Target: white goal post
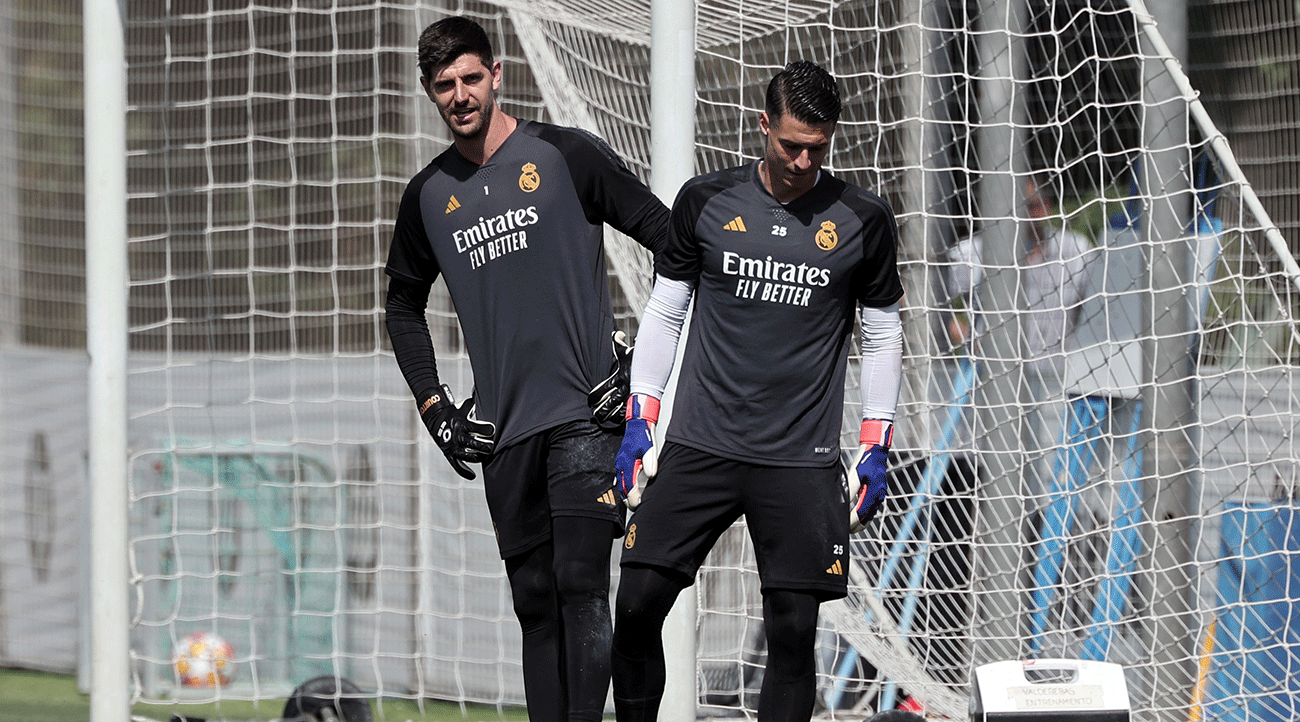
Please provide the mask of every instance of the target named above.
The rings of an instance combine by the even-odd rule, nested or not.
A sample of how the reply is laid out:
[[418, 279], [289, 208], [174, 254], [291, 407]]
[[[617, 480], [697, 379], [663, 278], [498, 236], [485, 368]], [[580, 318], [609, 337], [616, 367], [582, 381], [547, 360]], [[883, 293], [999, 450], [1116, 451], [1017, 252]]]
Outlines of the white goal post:
[[86, 126], [85, 186], [100, 186], [102, 193], [86, 194], [86, 266], [100, 271], [87, 276], [86, 295], [89, 367], [85, 387], [93, 391], [88, 408], [87, 461], [88, 467], [91, 550], [89, 569], [93, 592], [89, 600], [90, 658], [99, 661], [90, 668], [91, 718], [97, 722], [123, 718], [129, 711], [130, 687], [128, 587], [117, 582], [128, 578], [128, 422], [127, 401], [129, 273], [127, 259], [126, 48], [121, 9], [115, 0], [88, 0], [84, 8], [85, 56], [105, 58], [107, 62], [87, 64], [85, 88]]
[[[487, 27], [507, 71], [499, 101], [511, 114], [583, 127], [605, 138], [666, 202], [689, 176], [753, 160], [762, 149], [756, 122], [767, 80], [790, 59], [821, 62], [840, 80], [845, 104], [827, 169], [888, 199], [898, 216], [906, 341], [904, 386], [887, 508], [879, 524], [854, 540], [849, 599], [825, 608], [818, 637], [818, 718], [859, 717], [909, 700], [936, 715], [958, 715], [974, 666], [997, 659], [1074, 656], [1123, 664], [1137, 720], [1269, 718], [1300, 706], [1285, 672], [1300, 663], [1300, 538], [1291, 529], [1300, 519], [1300, 273], [1289, 228], [1268, 215], [1296, 187], [1240, 163], [1232, 148], [1243, 128], [1282, 148], [1286, 122], [1227, 125], [1201, 97], [1187, 61], [1187, 4], [1136, 0], [608, 0], [375, 0], [148, 4], [85, 0], [84, 258], [68, 253], [66, 195], [40, 163], [72, 151], [48, 142], [47, 113], [1, 109], [5, 156], [22, 160], [0, 197], [19, 230], [0, 249], [16, 266], [0, 343], [1, 443], [19, 471], [0, 473], [0, 664], [71, 671], [77, 645], [42, 637], [90, 625], [92, 721], [119, 720], [130, 701], [272, 700], [316, 674], [346, 676], [374, 695], [504, 706], [522, 704], [519, 636], [480, 488], [453, 475], [417, 420], [383, 332], [384, 263], [395, 207], [406, 180], [450, 142], [415, 80], [414, 43], [420, 28], [447, 14], [469, 14]], [[756, 569], [743, 522], [725, 535], [683, 601], [666, 715], [753, 715], [765, 655]], [[193, 631], [216, 631], [235, 647], [234, 680], [226, 687], [185, 689], [171, 664], [177, 642]], [[633, 332], [650, 285], [649, 258], [612, 231], [606, 244], [619, 326]], [[451, 301], [438, 285], [428, 311], [442, 377], [461, 395], [473, 384]], [[55, 339], [66, 302], [52, 289], [63, 276], [85, 283], [80, 338]], [[854, 448], [859, 389], [851, 353], [844, 408], [844, 446]], [[78, 560], [77, 515], [89, 517], [88, 569]], [[86, 388], [89, 407], [67, 402], [58, 390]], [[1037, 224], [1058, 246], [1034, 247], [1029, 228]], [[74, 600], [77, 573], [89, 577], [80, 614]]]

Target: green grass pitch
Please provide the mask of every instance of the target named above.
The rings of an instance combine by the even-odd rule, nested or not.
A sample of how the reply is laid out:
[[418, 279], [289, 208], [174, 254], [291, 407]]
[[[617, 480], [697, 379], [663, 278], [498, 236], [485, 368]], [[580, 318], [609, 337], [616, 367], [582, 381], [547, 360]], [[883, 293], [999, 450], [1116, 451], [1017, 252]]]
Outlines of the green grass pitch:
[[[89, 698], [77, 691], [75, 678], [71, 676], [12, 669], [0, 669], [0, 720], [19, 722], [87, 722], [89, 718]], [[375, 722], [485, 722], [489, 721], [526, 722], [527, 714], [519, 707], [468, 706], [463, 712], [458, 704], [426, 701], [422, 709], [410, 700], [384, 700], [371, 705]], [[266, 700], [257, 705], [250, 702], [224, 701], [220, 705], [200, 704], [136, 705], [132, 711], [134, 716], [167, 722], [174, 712], [208, 718], [236, 721], [277, 719], [283, 708], [285, 700]]]

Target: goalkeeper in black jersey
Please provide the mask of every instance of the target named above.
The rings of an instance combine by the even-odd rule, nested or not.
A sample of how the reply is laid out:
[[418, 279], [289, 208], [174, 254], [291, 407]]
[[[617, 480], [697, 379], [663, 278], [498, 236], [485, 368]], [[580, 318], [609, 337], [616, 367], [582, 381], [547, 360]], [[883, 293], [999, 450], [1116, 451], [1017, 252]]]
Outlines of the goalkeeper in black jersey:
[[[663, 621], [680, 591], [689, 586], [716, 539], [743, 514], [753, 540], [761, 585], [768, 655], [757, 714], [761, 722], [808, 721], [815, 697], [814, 644], [819, 603], [846, 595], [849, 532], [872, 519], [884, 497], [886, 463], [901, 380], [902, 330], [898, 305], [903, 292], [896, 266], [896, 224], [891, 208], [880, 197], [821, 171], [841, 109], [835, 79], [812, 62], [794, 62], [772, 79], [759, 125], [766, 138], [761, 161], [697, 177], [684, 185], [672, 209], [668, 247], [656, 260], [656, 283], [638, 332], [624, 440], [616, 461], [616, 488], [632, 510], [621, 559], [622, 571], [615, 607], [614, 700], [620, 722], [654, 722], [664, 688]], [[848, 351], [859, 306], [862, 335], [862, 442], [846, 489], [840, 478], [841, 415]], [[695, 305], [663, 448], [656, 448], [654, 426], [692, 294]]]
[[[611, 539], [623, 533], [624, 506], [610, 490], [608, 472], [619, 445], [627, 379], [617, 365], [629, 362], [630, 351], [615, 332], [603, 246], [603, 223], [608, 223], [656, 253], [666, 244], [668, 210], [598, 138], [583, 131], [512, 118], [494, 103], [502, 72], [483, 29], [471, 20], [453, 16], [427, 27], [418, 44], [421, 84], [452, 132], [454, 143], [412, 179], [401, 200], [386, 269], [390, 277], [385, 320], [396, 358], [431, 435], [458, 474], [475, 478], [467, 463], [482, 462], [486, 497], [523, 635], [523, 674], [530, 719], [536, 722], [594, 722], [602, 718], [609, 687], [611, 623], [609, 601]], [[475, 394], [458, 407], [438, 379], [434, 352], [424, 314], [432, 282], [444, 277], [463, 331], [475, 382]]]

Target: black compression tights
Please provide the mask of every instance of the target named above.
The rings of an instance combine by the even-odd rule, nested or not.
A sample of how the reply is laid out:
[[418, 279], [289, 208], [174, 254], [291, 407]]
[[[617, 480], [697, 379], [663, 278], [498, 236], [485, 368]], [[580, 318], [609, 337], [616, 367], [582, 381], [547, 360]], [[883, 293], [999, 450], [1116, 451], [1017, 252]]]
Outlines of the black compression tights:
[[678, 595], [690, 582], [685, 575], [667, 572], [656, 567], [624, 566], [621, 571], [615, 606], [615, 623], [612, 655], [613, 671], [613, 695], [618, 722], [656, 722], [665, 684], [665, 664], [662, 634], [664, 621]]
[[612, 632], [608, 597], [611, 535], [610, 522], [576, 517], [553, 518], [551, 542], [505, 560], [514, 606], [523, 634], [523, 676], [529, 715], [531, 722], [599, 722], [602, 718], [610, 677], [610, 643]]
[[[665, 686], [665, 663], [662, 636], [663, 623], [675, 599], [688, 582], [685, 577], [653, 567], [623, 567], [616, 602], [616, 621], [613, 648], [613, 689], [618, 722], [655, 722]], [[777, 590], [765, 594], [763, 608], [768, 653], [757, 717], [762, 722], [807, 722], [812, 714], [815, 697], [815, 673], [814, 648], [819, 601], [809, 593]]]
[[759, 722], [807, 722], [812, 715], [815, 698], [815, 641], [819, 602], [811, 593], [776, 590], [764, 594], [763, 613], [768, 646], [768, 656], [761, 689], [758, 717]]

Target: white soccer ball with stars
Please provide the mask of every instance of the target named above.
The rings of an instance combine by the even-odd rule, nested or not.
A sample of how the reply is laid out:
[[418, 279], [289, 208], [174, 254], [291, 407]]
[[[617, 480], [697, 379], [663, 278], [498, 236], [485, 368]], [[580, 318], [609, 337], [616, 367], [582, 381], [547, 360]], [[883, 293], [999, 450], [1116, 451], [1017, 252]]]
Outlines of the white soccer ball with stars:
[[220, 636], [211, 632], [194, 632], [183, 638], [178, 645], [172, 662], [178, 679], [183, 686], [195, 688], [212, 688], [226, 685], [233, 679], [235, 656], [233, 645]]

